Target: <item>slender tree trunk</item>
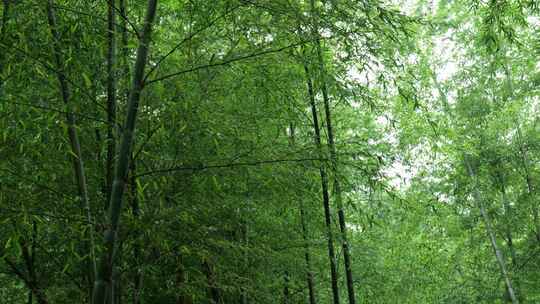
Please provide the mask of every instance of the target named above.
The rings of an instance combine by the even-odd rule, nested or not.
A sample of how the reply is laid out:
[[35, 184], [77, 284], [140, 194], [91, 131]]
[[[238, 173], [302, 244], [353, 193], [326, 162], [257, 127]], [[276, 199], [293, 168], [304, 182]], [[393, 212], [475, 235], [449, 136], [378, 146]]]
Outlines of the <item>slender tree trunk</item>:
[[4, 39], [5, 37], [6, 29], [9, 18], [10, 1], [8, 0], [2, 0], [3, 9], [2, 12], [2, 17], [0, 27], [0, 38]]
[[[45, 293], [37, 284], [37, 282], [31, 281], [23, 278], [24, 274], [21, 272], [19, 272], [18, 275], [23, 281], [27, 287], [28, 288], [29, 288], [32, 294], [35, 295], [36, 301], [40, 304], [47, 304], [49, 303], [47, 297]], [[12, 267], [16, 267], [14, 263], [9, 266], [11, 267], [14, 272], [16, 270]]]
[[[304, 255], [306, 266], [306, 280], [308, 288], [309, 296], [309, 304], [316, 304], [316, 298], [314, 284], [314, 280], [313, 273], [311, 265], [311, 261], [309, 241], [309, 235], [306, 220], [306, 215], [304, 203], [302, 198], [299, 199], [300, 215], [300, 219], [302, 232], [302, 236], [304, 244]], [[289, 127], [290, 131], [290, 144], [293, 149], [295, 145], [295, 128], [293, 123], [290, 123]]]
[[479, 192], [477, 184], [477, 178], [475, 174], [470, 161], [469, 156], [465, 155], [464, 159], [467, 170], [470, 177], [473, 181], [473, 195], [474, 199], [480, 210], [492, 248], [494, 252], [495, 256], [500, 268], [501, 274], [504, 279], [508, 294], [513, 304], [519, 304], [519, 301], [517, 297], [515, 292], [505, 264], [503, 256], [497, 245], [495, 234], [492, 227], [491, 221], [486, 211]]
[[114, 295], [114, 303], [117, 304], [121, 304], [122, 302], [122, 288], [123, 286], [121, 276], [121, 272], [117, 270], [116, 273], [116, 279], [115, 281], [116, 283]]
[[143, 88], [144, 71], [147, 61], [149, 46], [151, 39], [152, 26], [155, 18], [157, 4], [157, 0], [149, 0], [146, 13], [141, 39], [138, 46], [132, 84], [128, 101], [127, 110], [127, 116], [121, 139], [120, 150], [116, 162], [115, 174], [109, 204], [109, 216], [107, 229], [104, 235], [104, 251], [101, 256], [98, 271], [98, 275], [94, 285], [93, 298], [93, 304], [102, 304], [104, 303], [108, 281], [112, 273], [114, 258], [114, 252], [121, 211], [124, 188], [128, 172], [137, 115], [141, 92]]
[[204, 260], [203, 263], [203, 270], [205, 274], [207, 279], [208, 291], [208, 295], [209, 299], [212, 304], [220, 304], [222, 303], [221, 298], [221, 294], [220, 290], [217, 286], [216, 281], [216, 276], [211, 264], [207, 261], [209, 260]]
[[28, 242], [22, 239], [19, 242], [23, 259], [26, 269], [26, 273], [24, 273], [17, 268], [16, 265], [6, 258], [5, 259], [6, 263], [10, 266], [12, 270], [25, 284], [29, 288], [27, 301], [31, 304], [33, 301], [33, 294], [36, 293], [36, 294], [40, 293], [44, 296], [44, 292], [37, 286], [39, 285], [35, 268], [35, 243], [37, 235], [37, 227], [35, 221], [33, 221], [33, 227], [31, 241], [29, 250], [28, 246]]
[[[517, 257], [515, 248], [513, 242], [513, 237], [511, 227], [512, 212], [511, 207], [508, 201], [505, 184], [505, 179], [502, 173], [499, 177], [502, 205], [503, 205], [505, 226], [505, 233], [506, 241], [510, 254], [512, 266], [513, 270], [517, 269], [518, 265]], [[524, 296], [520, 288], [521, 284], [518, 276], [514, 277], [516, 295], [518, 299], [524, 300]]]
[[[249, 258], [247, 249], [248, 247], [249, 242], [248, 237], [248, 225], [246, 220], [242, 218], [241, 229], [241, 238], [242, 244], [244, 247], [243, 254], [242, 252], [243, 258], [242, 260], [244, 273], [247, 277], [249, 274]], [[241, 289], [241, 296], [240, 294], [241, 300], [241, 304], [247, 304], [248, 302], [248, 293], [247, 295], [248, 286], [244, 285]], [[249, 177], [248, 179], [248, 188], [249, 186]], [[247, 197], [248, 201], [249, 201], [249, 196]], [[249, 187], [248, 189], [248, 194], [249, 192]]]
[[92, 270], [88, 277], [95, 277], [97, 270], [95, 259], [95, 254], [94, 229], [92, 222], [92, 218], [87, 185], [80, 143], [77, 131], [75, 117], [72, 112], [70, 90], [65, 74], [65, 62], [62, 56], [60, 45], [60, 34], [58, 32], [53, 0], [47, 0], [47, 16], [53, 43], [53, 49], [55, 64], [58, 71], [57, 76], [63, 101], [66, 109], [66, 119], [69, 139], [71, 147], [73, 165], [77, 183], [79, 197], [86, 214], [86, 219], [88, 223], [87, 231], [89, 238], [89, 247]]
[[314, 278], [312, 269], [311, 262], [310, 250], [308, 240], [308, 234], [306, 222], [306, 218], [304, 206], [302, 201], [300, 201], [300, 215], [302, 230], [302, 235], [304, 243], [304, 254], [306, 266], [306, 276], [308, 288], [309, 296], [309, 304], [316, 304], [316, 297], [314, 283]]
[[317, 54], [318, 58], [322, 90], [326, 121], [326, 127], [331, 159], [331, 165], [333, 180], [333, 192], [338, 210], [338, 218], [340, 230], [340, 234], [342, 245], [342, 250], [344, 258], [349, 304], [355, 304], [355, 297], [354, 284], [352, 272], [352, 265], [348, 241], [345, 216], [342, 199], [342, 195], [339, 177], [337, 154], [335, 145], [333, 129], [326, 82], [326, 74], [324, 66], [324, 61], [319, 40], [316, 40]]
[[506, 221], [505, 227], [505, 231], [507, 242], [511, 256], [511, 259], [513, 266], [517, 266], [517, 261], [515, 249], [513, 245], [513, 239], [510, 220], [512, 216], [511, 208], [508, 202], [505, 186], [504, 188], [504, 184], [501, 188], [502, 200], [503, 204], [505, 221]]
[[[109, 284], [106, 289], [105, 303], [108, 304], [114, 304], [112, 301], [112, 300], [114, 296], [114, 277], [112, 273], [111, 275], [111, 277], [108, 281], [108, 285]], [[114, 273], [114, 270], [113, 271]]]
[[21, 279], [29, 290], [35, 297], [38, 303], [39, 304], [48, 304], [47, 296], [44, 291], [39, 285], [36, 274], [35, 269], [32, 264], [32, 259], [29, 253], [28, 246], [26, 243], [21, 241], [20, 244], [24, 262], [26, 266], [26, 272], [20, 270], [15, 263], [6, 257], [4, 257], [4, 260], [14, 274]]
[[333, 192], [338, 210], [338, 217], [344, 262], [346, 275], [347, 289], [349, 304], [355, 304], [356, 302], [353, 277], [352, 272], [352, 265], [348, 241], [346, 223], [342, 199], [341, 186], [340, 186], [337, 155], [335, 144], [328, 91], [327, 84], [327, 78], [323, 55], [319, 38], [318, 20], [315, 9], [315, 0], [310, 0], [311, 9], [313, 17], [313, 21], [314, 35], [320, 79], [320, 83], [322, 92], [325, 112], [328, 143], [330, 148], [331, 164], [333, 179]]
[[192, 304], [192, 297], [185, 290], [185, 286], [187, 282], [186, 278], [185, 269], [183, 262], [182, 255], [178, 254], [177, 258], [176, 279], [176, 283], [177, 287], [180, 291], [178, 295], [177, 294], [176, 304]]
[[[524, 144], [519, 121], [518, 122], [517, 118], [515, 122], [517, 131], [520, 155], [522, 164], [525, 171], [525, 176], [527, 187], [527, 196], [529, 204], [534, 198], [534, 191], [533, 184], [530, 172], [530, 162], [528, 157], [527, 150]], [[506, 80], [506, 83], [508, 94], [506, 94], [506, 99], [510, 99], [513, 97], [514, 93], [513, 83], [511, 71], [508, 64], [508, 60], [506, 54], [506, 49], [505, 54], [504, 68]], [[538, 204], [535, 202], [532, 203], [533, 213], [533, 221], [535, 238], [540, 246], [540, 226], [539, 211]]]
[[[2, 1], [3, 7], [2, 14], [2, 18], [0, 26], [0, 42], [4, 43], [5, 41], [5, 34], [7, 30], [7, 25], [10, 15], [9, 16], [10, 10], [10, 1], [8, 0], [4, 0]], [[4, 70], [4, 63], [5, 57], [7, 52], [0, 52], [0, 75], [3, 75], [2, 74]], [[4, 81], [3, 81], [2, 77], [0, 77], [0, 97], [1, 95]]]
[[[122, 76], [125, 78], [129, 78], [130, 72], [128, 58], [129, 60], [128, 34], [127, 31], [127, 9], [126, 0], [119, 0], [119, 10], [121, 26], [120, 35], [121, 64], [123, 69]], [[137, 227], [133, 234], [134, 236], [133, 254], [135, 261], [135, 272], [133, 278], [133, 304], [139, 304], [143, 285], [143, 275], [141, 267], [141, 246], [140, 231]], [[136, 161], [133, 157], [133, 153], [132, 152], [131, 161], [130, 185], [131, 195], [131, 210], [136, 222], [139, 220], [140, 214], [140, 210], [139, 199], [137, 189], [137, 183], [136, 174], [137, 170]], [[125, 96], [126, 100], [129, 98], [129, 89], [126, 89], [120, 96]], [[117, 137], [120, 132], [115, 116], [115, 130]]]
[[[39, 284], [35, 267], [34, 254], [35, 256], [35, 241], [34, 239], [35, 235], [33, 235], [32, 240], [30, 247], [26, 241], [21, 241], [21, 249], [23, 258], [26, 266], [27, 272], [27, 279], [29, 283], [28, 285], [32, 286], [33, 292], [37, 296], [38, 303], [42, 303], [43, 301], [47, 302], [44, 292], [39, 286]], [[35, 225], [33, 229], [36, 229]]]
[[523, 143], [523, 138], [519, 124], [517, 122], [517, 131], [519, 143], [519, 147], [521, 160], [525, 173], [525, 178], [527, 186], [527, 197], [530, 204], [532, 202], [533, 221], [535, 238], [540, 246], [540, 225], [539, 210], [537, 202], [533, 202], [535, 190], [530, 172], [530, 163], [526, 147]]
[[[108, 0], [107, 3], [108, 11], [107, 26], [107, 120], [108, 124], [107, 129], [107, 148], [106, 171], [106, 197], [110, 197], [113, 179], [114, 159], [116, 152], [116, 136], [115, 132], [116, 120], [116, 86], [117, 82], [116, 77], [116, 32], [116, 16], [114, 4], [114, 0]], [[106, 199], [105, 209], [108, 209], [108, 202]]]
[[285, 271], [283, 278], [284, 278], [283, 297], [283, 304], [289, 304], [291, 303], [289, 286], [289, 282], [290, 280], [288, 271]]
[[[35, 268], [36, 260], [35, 262], [36, 256], [36, 243], [38, 234], [36, 221], [34, 219], [32, 222], [32, 235], [31, 242], [30, 259], [30, 263], [34, 277], [34, 280], [37, 281], [37, 277], [35, 272]], [[31, 291], [29, 291], [28, 296], [28, 304], [32, 304], [33, 300], [33, 295]]]
[[[325, 218], [325, 223], [328, 246], [328, 252], [330, 261], [331, 281], [333, 300], [333, 304], [339, 304], [340, 302], [339, 296], [338, 277], [336, 264], [336, 260], [331, 220], [331, 213], [329, 200], [328, 183], [328, 179], [325, 168], [324, 163], [321, 162], [319, 169], [320, 174]], [[324, 158], [324, 152], [322, 147], [318, 117], [311, 75], [306, 61], [304, 63], [304, 72], [305, 70], [307, 84], [309, 101], [312, 114], [314, 133], [314, 140], [320, 160]]]
[[[133, 304], [140, 304], [140, 297], [142, 286], [142, 272], [140, 262], [141, 264], [141, 256], [140, 233], [137, 227], [134, 236], [135, 238], [133, 248], [133, 253], [135, 261], [135, 273], [133, 282], [134, 286], [133, 291]], [[133, 217], [138, 220], [140, 214], [140, 210], [138, 197], [136, 175], [136, 163], [134, 159], [132, 159], [131, 170], [131, 183], [130, 181], [131, 189], [131, 205]]]
[[[121, 49], [121, 58], [122, 62], [121, 63], [123, 67], [123, 71], [122, 78], [126, 79], [130, 79], [130, 73], [129, 54], [128, 37], [127, 26], [128, 26], [126, 21], [128, 17], [127, 14], [127, 9], [126, 0], [119, 0], [119, 12], [121, 17], [120, 20], [121, 28], [120, 32], [121, 44], [120, 51]], [[126, 100], [129, 98], [129, 88], [126, 88], [122, 93], [125, 96]], [[117, 123], [117, 130], [119, 126]], [[128, 87], [129, 85], [125, 86]]]

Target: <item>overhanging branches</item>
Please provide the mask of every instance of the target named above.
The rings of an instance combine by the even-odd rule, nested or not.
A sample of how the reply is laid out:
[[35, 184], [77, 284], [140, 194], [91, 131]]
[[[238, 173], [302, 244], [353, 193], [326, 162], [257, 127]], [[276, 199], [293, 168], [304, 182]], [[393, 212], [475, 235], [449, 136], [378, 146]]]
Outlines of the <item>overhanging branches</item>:
[[[204, 69], [209, 68], [227, 65], [236, 62], [257, 57], [281, 52], [288, 49], [307, 44], [314, 42], [317, 40], [326, 40], [335, 38], [341, 36], [345, 36], [352, 33], [347, 32], [342, 34], [329, 37], [319, 37], [314, 39], [302, 40], [288, 45], [270, 49], [262, 50], [248, 54], [232, 58], [218, 62], [205, 64], [182, 70], [175, 72], [156, 78], [147, 81], [144, 85], [155, 83], [161, 81], [184, 74]], [[171, 54], [169, 53], [167, 56]]]

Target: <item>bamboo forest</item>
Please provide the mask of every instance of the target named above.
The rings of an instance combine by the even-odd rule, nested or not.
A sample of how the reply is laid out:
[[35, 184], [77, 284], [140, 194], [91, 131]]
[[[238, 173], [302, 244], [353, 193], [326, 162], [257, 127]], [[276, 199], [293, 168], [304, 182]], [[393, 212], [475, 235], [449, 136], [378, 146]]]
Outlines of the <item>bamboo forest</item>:
[[540, 303], [540, 0], [0, 0], [0, 304], [397, 304]]

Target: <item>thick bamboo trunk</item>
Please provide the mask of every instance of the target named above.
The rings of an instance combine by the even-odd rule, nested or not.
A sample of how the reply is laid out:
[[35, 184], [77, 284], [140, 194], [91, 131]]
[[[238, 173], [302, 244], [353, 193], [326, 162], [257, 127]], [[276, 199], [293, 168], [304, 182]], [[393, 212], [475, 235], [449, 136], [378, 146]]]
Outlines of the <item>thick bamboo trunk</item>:
[[464, 159], [467, 170], [470, 177], [473, 181], [473, 196], [479, 209], [484, 222], [489, 239], [497, 261], [499, 265], [500, 269], [501, 275], [504, 279], [508, 294], [513, 304], [519, 304], [519, 301], [517, 297], [515, 292], [505, 264], [503, 256], [497, 245], [495, 234], [492, 227], [491, 221], [489, 217], [482, 201], [480, 195], [479, 191], [477, 187], [477, 178], [471, 164], [469, 157], [466, 155]]
[[144, 71], [147, 61], [149, 46], [151, 39], [152, 26], [154, 21], [157, 5], [157, 0], [149, 0], [146, 13], [141, 39], [138, 46], [131, 90], [129, 96], [127, 108], [127, 116], [121, 139], [120, 148], [116, 162], [115, 174], [109, 204], [109, 212], [108, 225], [104, 235], [104, 251], [101, 256], [99, 265], [97, 278], [94, 285], [93, 298], [93, 304], [103, 304], [105, 301], [106, 289], [110, 282], [107, 282], [111, 276], [112, 270], [114, 266], [114, 253], [125, 185], [129, 168], [129, 162], [130, 160], [140, 97], [143, 86]]

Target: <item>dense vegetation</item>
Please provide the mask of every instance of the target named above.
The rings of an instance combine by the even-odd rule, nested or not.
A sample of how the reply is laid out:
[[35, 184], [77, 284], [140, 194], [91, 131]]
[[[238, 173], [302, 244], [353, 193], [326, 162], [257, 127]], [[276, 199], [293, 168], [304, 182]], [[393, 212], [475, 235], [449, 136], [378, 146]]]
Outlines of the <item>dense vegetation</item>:
[[540, 192], [540, 61], [540, 30], [539, 3], [534, 0], [441, 0], [437, 1], [319, 0], [19, 0], [2, 0], [0, 31], [0, 303], [184, 304], [273, 303], [540, 303]]

